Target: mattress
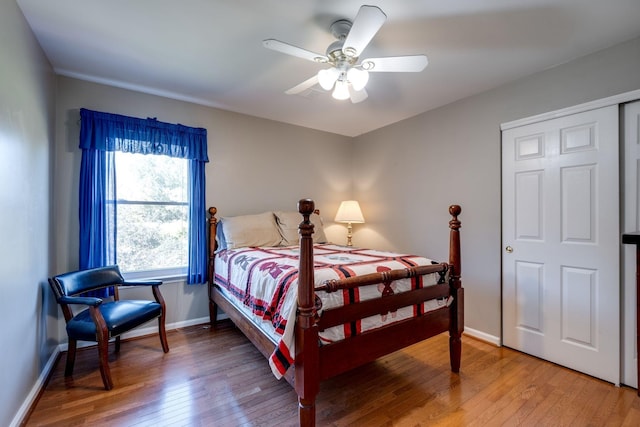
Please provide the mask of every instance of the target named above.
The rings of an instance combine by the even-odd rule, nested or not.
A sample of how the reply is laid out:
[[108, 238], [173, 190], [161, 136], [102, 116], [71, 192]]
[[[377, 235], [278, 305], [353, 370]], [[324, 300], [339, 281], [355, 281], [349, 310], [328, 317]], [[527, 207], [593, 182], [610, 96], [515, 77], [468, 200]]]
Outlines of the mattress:
[[[272, 371], [280, 379], [294, 362], [295, 347], [294, 338], [294, 324], [296, 315], [299, 254], [298, 246], [281, 247], [248, 247], [224, 250], [217, 253], [215, 259], [215, 284], [240, 311], [272, 340], [276, 347], [269, 360]], [[371, 273], [435, 264], [431, 259], [418, 256], [328, 244], [315, 244], [314, 249], [314, 268], [315, 284], [321, 284], [327, 280], [340, 279]], [[328, 344], [433, 310], [445, 307], [451, 303], [451, 298], [428, 301], [385, 314], [373, 316], [320, 331], [320, 344]], [[329, 293], [321, 291], [315, 293], [323, 303], [319, 315], [327, 309], [380, 297], [386, 290], [382, 284]], [[427, 275], [394, 281], [391, 285], [394, 294], [445, 282], [444, 274], [434, 273]]]

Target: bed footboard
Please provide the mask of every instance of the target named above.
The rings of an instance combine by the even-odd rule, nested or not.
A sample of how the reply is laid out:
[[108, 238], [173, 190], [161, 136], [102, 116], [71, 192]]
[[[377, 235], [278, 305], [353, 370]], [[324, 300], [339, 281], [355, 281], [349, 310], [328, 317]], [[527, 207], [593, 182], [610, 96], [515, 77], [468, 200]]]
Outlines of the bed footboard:
[[[460, 206], [454, 204], [448, 209], [453, 218], [449, 221], [450, 233], [450, 250], [448, 263], [375, 273], [369, 275], [327, 282], [319, 287], [315, 286], [313, 266], [313, 226], [308, 218], [314, 209], [314, 201], [305, 198], [297, 204], [303, 219], [299, 227], [300, 241], [300, 260], [298, 290], [298, 310], [296, 326], [295, 386], [299, 399], [299, 421], [301, 426], [315, 426], [315, 403], [320, 381], [394, 351], [443, 332], [450, 331], [450, 362], [452, 372], [459, 372], [461, 355], [461, 338], [464, 322], [464, 296], [460, 278], [461, 265], [459, 229], [461, 224], [457, 217], [461, 212]], [[449, 271], [449, 283], [428, 287], [326, 311], [318, 319], [315, 291], [327, 292], [380, 283], [389, 283], [394, 280], [437, 272]], [[448, 306], [377, 330], [365, 333], [331, 345], [319, 346], [319, 330], [435, 298], [452, 298]]]

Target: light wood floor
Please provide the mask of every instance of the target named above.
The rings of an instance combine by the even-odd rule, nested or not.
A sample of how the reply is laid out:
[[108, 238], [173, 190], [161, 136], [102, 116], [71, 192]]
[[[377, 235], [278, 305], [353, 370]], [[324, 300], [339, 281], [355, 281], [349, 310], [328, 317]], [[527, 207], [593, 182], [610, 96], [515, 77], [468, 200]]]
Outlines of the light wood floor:
[[[517, 426], [640, 426], [640, 399], [633, 388], [615, 386], [509, 349], [496, 347], [467, 337], [463, 340], [462, 368], [459, 375], [450, 372], [448, 362], [448, 337], [440, 335], [323, 383], [317, 402], [318, 426]], [[296, 394], [288, 384], [273, 377], [266, 361], [230, 323], [223, 322], [215, 331], [202, 325], [167, 332], [171, 351], [164, 355], [157, 335], [123, 342], [120, 354], [110, 356], [114, 387], [112, 391], [104, 391], [98, 369], [95, 347], [79, 350], [73, 378], [65, 379], [63, 375], [66, 354], [60, 358], [49, 382], [25, 425], [34, 426], [289, 426], [298, 424]]]

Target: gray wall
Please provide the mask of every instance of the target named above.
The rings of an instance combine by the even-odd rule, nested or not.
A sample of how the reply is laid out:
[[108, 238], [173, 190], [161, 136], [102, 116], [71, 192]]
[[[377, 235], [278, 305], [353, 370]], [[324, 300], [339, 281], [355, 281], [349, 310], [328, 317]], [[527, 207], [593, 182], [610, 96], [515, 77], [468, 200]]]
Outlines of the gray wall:
[[50, 149], [53, 139], [55, 80], [50, 66], [14, 1], [1, 1], [0, 9], [0, 181], [2, 188], [0, 196], [0, 317], [2, 350], [0, 354], [0, 425], [8, 427], [28, 395], [53, 350], [56, 320], [55, 301], [51, 301], [46, 282], [49, 273], [50, 173]]
[[640, 88], [640, 39], [636, 39], [477, 95], [359, 137], [355, 140], [354, 195], [361, 203], [368, 224], [357, 228], [354, 239], [360, 244], [428, 254], [433, 257], [447, 258], [447, 206], [452, 203], [462, 204], [462, 271], [467, 301], [465, 313], [467, 328], [500, 338], [501, 324], [501, 123], [575, 105]]
[[[208, 132], [209, 162], [206, 168], [207, 184], [206, 194], [207, 204], [218, 208], [218, 216], [242, 214], [270, 210], [295, 210], [298, 199], [309, 197], [314, 199], [318, 207], [327, 214], [327, 220], [331, 220], [341, 199], [350, 196], [351, 184], [348, 162], [351, 146], [349, 138], [216, 109], [60, 76], [58, 81], [54, 186], [57, 192], [54, 202], [55, 232], [55, 274], [78, 268], [78, 187], [81, 153], [78, 147], [79, 123], [79, 109], [83, 108], [138, 117], [155, 117], [161, 121], [206, 128]], [[187, 285], [183, 282], [165, 283], [162, 289], [167, 305], [167, 321], [169, 325], [208, 317], [207, 286]], [[65, 342], [63, 318], [59, 324], [61, 340]]]

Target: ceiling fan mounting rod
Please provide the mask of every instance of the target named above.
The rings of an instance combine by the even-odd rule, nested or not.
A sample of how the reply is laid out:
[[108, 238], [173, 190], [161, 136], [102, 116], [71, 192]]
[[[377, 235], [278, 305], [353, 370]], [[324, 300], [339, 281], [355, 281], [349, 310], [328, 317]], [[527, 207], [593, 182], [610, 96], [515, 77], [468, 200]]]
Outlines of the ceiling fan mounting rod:
[[333, 22], [330, 28], [332, 34], [336, 39], [341, 40], [345, 40], [352, 26], [352, 21], [345, 19], [341, 19]]

